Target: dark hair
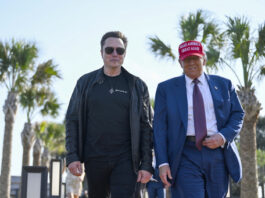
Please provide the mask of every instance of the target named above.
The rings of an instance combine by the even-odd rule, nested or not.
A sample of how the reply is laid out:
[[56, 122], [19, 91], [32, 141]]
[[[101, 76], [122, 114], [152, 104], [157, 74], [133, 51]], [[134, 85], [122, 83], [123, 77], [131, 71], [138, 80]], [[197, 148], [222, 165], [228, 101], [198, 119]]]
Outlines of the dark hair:
[[119, 31], [111, 31], [106, 33], [102, 36], [102, 38], [100, 44], [101, 44], [101, 48], [102, 50], [104, 43], [105, 45], [105, 40], [108, 38], [112, 37], [116, 38], [120, 38], [123, 42], [126, 50], [128, 41], [124, 34], [123, 34]]

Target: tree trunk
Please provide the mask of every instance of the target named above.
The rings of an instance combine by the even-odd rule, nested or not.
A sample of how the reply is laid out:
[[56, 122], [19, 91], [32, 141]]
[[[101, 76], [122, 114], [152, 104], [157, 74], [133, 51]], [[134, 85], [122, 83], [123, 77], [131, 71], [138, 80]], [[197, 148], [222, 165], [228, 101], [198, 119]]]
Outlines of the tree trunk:
[[48, 148], [45, 147], [42, 155], [41, 162], [41, 166], [46, 166], [49, 170], [49, 162], [50, 156]]
[[34, 144], [33, 151], [33, 166], [40, 166], [41, 164], [41, 151], [42, 147], [41, 140], [38, 138], [36, 138], [36, 140]]
[[264, 189], [264, 183], [261, 183], [261, 188], [262, 194], [262, 198], [265, 198]]
[[5, 116], [4, 141], [3, 139], [2, 161], [1, 169], [0, 188], [0, 197], [3, 198], [9, 198], [10, 196], [10, 188], [11, 178], [10, 174], [11, 164], [12, 142], [12, 136], [15, 117], [17, 110], [18, 103], [17, 102], [17, 93], [9, 90], [7, 98], [4, 105], [3, 109]]
[[245, 115], [242, 130], [240, 134], [240, 154], [242, 162], [243, 175], [241, 183], [241, 189], [240, 194], [241, 198], [258, 198], [258, 184], [257, 167], [256, 144], [256, 124], [261, 107], [261, 105], [258, 101], [254, 93], [255, 90], [249, 88], [241, 87], [238, 94], [242, 105], [245, 111]]
[[24, 124], [24, 126], [23, 130], [21, 134], [21, 138], [23, 147], [23, 155], [22, 166], [29, 166], [30, 164], [30, 150], [32, 146], [34, 139], [35, 135], [33, 130], [32, 129], [32, 124], [28, 122]]

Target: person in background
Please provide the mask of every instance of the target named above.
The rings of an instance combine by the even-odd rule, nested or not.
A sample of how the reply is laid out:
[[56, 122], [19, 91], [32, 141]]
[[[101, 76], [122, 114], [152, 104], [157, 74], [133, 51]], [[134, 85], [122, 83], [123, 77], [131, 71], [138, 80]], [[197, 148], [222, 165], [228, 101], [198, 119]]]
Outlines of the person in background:
[[67, 168], [66, 183], [66, 192], [67, 198], [79, 198], [80, 195], [81, 197], [82, 189], [82, 183], [84, 179], [85, 174], [84, 172], [79, 176], [77, 176], [73, 175]]

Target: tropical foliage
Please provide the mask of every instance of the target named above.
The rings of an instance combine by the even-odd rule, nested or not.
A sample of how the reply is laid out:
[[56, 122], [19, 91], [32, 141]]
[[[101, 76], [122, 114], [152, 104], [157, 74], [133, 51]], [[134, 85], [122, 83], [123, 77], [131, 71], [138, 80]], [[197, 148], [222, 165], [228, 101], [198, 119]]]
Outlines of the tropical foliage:
[[[245, 112], [244, 124], [240, 136], [240, 155], [242, 160], [243, 176], [241, 183], [241, 197], [243, 198], [254, 197], [252, 198], [258, 197], [257, 169], [256, 144], [256, 125], [261, 106], [255, 95], [255, 89], [253, 85], [254, 81], [261, 79], [264, 74], [264, 64], [263, 62], [265, 55], [264, 51], [265, 47], [265, 26], [261, 25], [257, 30], [257, 34], [252, 34], [249, 22], [246, 17], [227, 17], [226, 28], [226, 39], [228, 46], [226, 50], [226, 56], [228, 61], [223, 60], [224, 63], [232, 70], [239, 81], [239, 89], [238, 94]], [[235, 60], [239, 64], [242, 71], [241, 75], [243, 82], [240, 81], [240, 74], [235, 66]]]
[[38, 141], [39, 139], [42, 143], [42, 148], [43, 146], [44, 150], [43, 154], [39, 153], [37, 156], [41, 158], [42, 159], [34, 159], [34, 161], [41, 161], [41, 165], [47, 166], [48, 168], [49, 164], [49, 160], [51, 156], [57, 157], [59, 156], [63, 156], [65, 153], [65, 129], [64, 124], [56, 123], [52, 122], [48, 122], [42, 121], [44, 122], [36, 123], [35, 127], [35, 131]]
[[8, 93], [5, 102], [3, 109], [5, 116], [5, 123], [3, 144], [2, 157], [2, 161], [0, 183], [0, 198], [8, 198], [10, 194], [10, 177], [11, 159], [11, 155], [13, 128], [18, 105], [18, 97], [21, 93], [28, 79], [29, 72], [32, 70], [38, 51], [34, 43], [27, 42], [23, 41], [17, 41], [13, 40], [9, 42], [4, 42], [0, 41], [0, 82], [6, 89]]
[[[207, 70], [217, 69], [217, 64], [220, 60], [220, 51], [223, 46], [223, 33], [220, 32], [219, 23], [214, 20], [211, 20], [205, 11], [198, 10], [195, 14], [191, 13], [187, 16], [182, 16], [179, 23], [180, 25], [180, 36], [183, 41], [193, 40], [197, 40], [203, 43], [204, 47], [207, 57]], [[170, 46], [165, 44], [158, 36], [149, 37], [151, 51], [158, 57], [163, 58], [171, 59], [175, 62], [176, 56]]]
[[42, 116], [50, 115], [54, 117], [58, 115], [59, 105], [56, 98], [54, 93], [51, 90], [51, 85], [54, 78], [60, 78], [59, 70], [56, 70], [56, 65], [53, 64], [52, 60], [48, 60], [48, 61], [38, 65], [36, 68], [35, 66], [32, 76], [28, 81], [20, 95], [20, 103], [22, 107], [26, 112], [27, 116], [27, 121], [24, 125], [23, 132], [22, 130], [21, 136], [23, 148], [23, 157], [22, 166], [29, 165], [30, 157], [30, 150], [32, 146], [35, 136], [34, 130], [32, 128], [32, 119], [37, 116], [40, 112]]
[[43, 115], [50, 115], [55, 116], [58, 114], [59, 104], [54, 94], [51, 90], [51, 84], [55, 78], [60, 78], [59, 72], [51, 59], [37, 66], [36, 65], [36, 59], [38, 54], [38, 50], [35, 44], [33, 43], [22, 41], [17, 41], [13, 39], [9, 42], [0, 42], [0, 82], [7, 90], [8, 94], [3, 108], [5, 116], [5, 123], [1, 172], [0, 185], [0, 198], [8, 198], [10, 195], [10, 178], [11, 156], [13, 126], [14, 126], [16, 112], [19, 104], [25, 109], [27, 117], [27, 121], [24, 126], [21, 136], [22, 136], [23, 152], [23, 165], [29, 165], [29, 152], [34, 139], [34, 133], [32, 129], [32, 120], [39, 112]]

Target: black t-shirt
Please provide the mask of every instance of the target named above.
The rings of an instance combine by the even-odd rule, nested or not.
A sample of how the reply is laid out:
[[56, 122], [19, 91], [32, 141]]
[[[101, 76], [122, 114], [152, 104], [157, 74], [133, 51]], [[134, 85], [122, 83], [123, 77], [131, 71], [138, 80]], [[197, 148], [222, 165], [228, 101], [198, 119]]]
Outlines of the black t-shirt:
[[102, 84], [96, 84], [92, 89], [88, 98], [88, 111], [87, 130], [85, 148], [85, 159], [88, 160], [92, 158], [105, 159], [109, 158], [118, 157], [121, 155], [129, 155], [131, 150], [130, 124], [129, 119], [130, 96], [128, 83], [126, 79], [122, 73], [119, 75], [114, 77], [104, 76], [106, 78]]

